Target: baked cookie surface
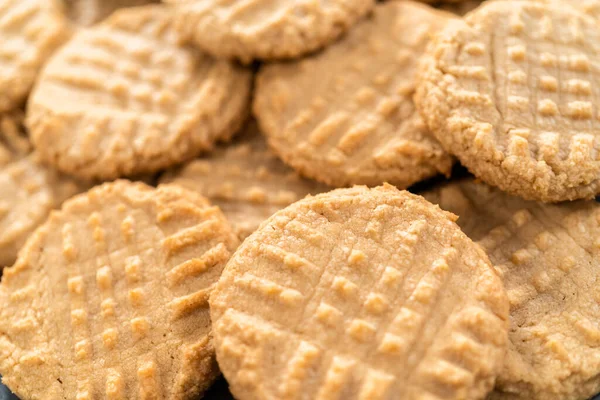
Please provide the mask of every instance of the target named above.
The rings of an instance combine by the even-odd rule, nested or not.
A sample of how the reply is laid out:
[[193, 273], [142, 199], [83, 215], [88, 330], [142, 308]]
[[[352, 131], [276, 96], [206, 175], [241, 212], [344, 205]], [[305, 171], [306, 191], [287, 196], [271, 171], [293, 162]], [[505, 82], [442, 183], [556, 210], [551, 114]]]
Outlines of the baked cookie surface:
[[58, 0], [3, 0], [0, 6], [0, 113], [13, 110], [24, 103], [42, 66], [53, 52], [68, 39], [71, 33], [68, 22], [63, 14], [62, 5]]
[[351, 189], [340, 189], [301, 200], [272, 216], [240, 246], [227, 265], [210, 301], [218, 362], [235, 397], [241, 400], [287, 398], [310, 399], [373, 399], [399, 398], [482, 399], [492, 387], [506, 350], [508, 306], [504, 289], [483, 251], [466, 237], [454, 223], [454, 218], [421, 198], [387, 185], [373, 189], [358, 186]]
[[83, 26], [90, 26], [106, 18], [115, 11], [120, 8], [141, 6], [153, 3], [159, 3], [159, 0], [64, 0], [67, 7], [67, 15], [77, 24]]
[[19, 250], [33, 231], [43, 223], [52, 210], [58, 208], [68, 198], [87, 189], [88, 185], [65, 176], [41, 164], [35, 154], [13, 161], [0, 168], [0, 269], [5, 266], [10, 266], [15, 261]]
[[424, 195], [428, 200], [459, 216], [458, 223], [466, 234], [484, 248], [504, 281], [510, 303], [509, 351], [490, 400], [541, 400], [554, 399], [558, 400], [589, 399], [600, 391], [600, 351], [597, 340], [600, 336], [597, 282], [600, 277], [600, 203], [582, 201], [552, 205], [546, 205], [511, 196], [491, 187], [468, 180], [448, 184]]
[[288, 164], [304, 175], [332, 186], [350, 186], [354, 184], [378, 185], [386, 181], [403, 188], [440, 173], [449, 174], [453, 160], [432, 136], [416, 111], [412, 100], [417, 62], [431, 33], [445, 25], [452, 15], [415, 2], [392, 1], [376, 6], [372, 17], [359, 23], [345, 37], [319, 54], [294, 63], [271, 64], [263, 67], [259, 73], [253, 107], [254, 113], [272, 148]]
[[235, 142], [226, 147], [218, 148], [210, 154], [189, 163], [176, 172], [167, 174], [161, 178], [161, 182], [173, 183], [197, 191], [208, 198], [212, 204], [219, 206], [234, 228], [239, 238], [243, 240], [258, 228], [260, 224], [274, 213], [309, 194], [315, 194], [329, 190], [327, 186], [300, 177], [296, 172], [281, 162], [268, 148], [255, 122], [250, 122], [238, 136]]
[[191, 48], [180, 45], [178, 36], [172, 27], [172, 14], [167, 6], [158, 5], [118, 10], [107, 20], [89, 29], [79, 31], [52, 59], [43, 71], [28, 103], [27, 122], [34, 145], [45, 161], [63, 171], [82, 178], [105, 180], [153, 172], [190, 159], [202, 151], [210, 149], [217, 140], [227, 140], [239, 129], [248, 114], [252, 72], [228, 62], [216, 60]]
[[347, 0], [325, 1], [301, 0], [261, 0], [239, 1], [209, 0], [164, 0], [174, 5], [177, 21], [177, 28], [185, 38], [216, 57], [235, 58], [247, 63], [255, 59], [263, 59], [267, 60], [296, 58], [319, 49], [332, 42], [345, 32], [374, 7], [375, 0]]
[[29, 238], [13, 267], [5, 269], [0, 288], [0, 371], [4, 383], [23, 399], [89, 399], [112, 398], [135, 399], [196, 399], [218, 374], [213, 348], [208, 307], [208, 297], [237, 241], [222, 213], [199, 194], [171, 185], [163, 185], [155, 189], [140, 183], [118, 181], [100, 186], [71, 199]]
[[594, 98], [600, 80], [594, 67], [600, 62], [600, 32], [595, 21], [574, 9], [555, 2], [490, 1], [467, 16], [465, 22], [455, 21], [435, 38], [423, 61], [415, 100], [429, 127], [447, 150], [456, 156], [477, 177], [508, 192], [525, 198], [550, 202], [594, 197], [600, 190], [600, 175], [598, 110]]

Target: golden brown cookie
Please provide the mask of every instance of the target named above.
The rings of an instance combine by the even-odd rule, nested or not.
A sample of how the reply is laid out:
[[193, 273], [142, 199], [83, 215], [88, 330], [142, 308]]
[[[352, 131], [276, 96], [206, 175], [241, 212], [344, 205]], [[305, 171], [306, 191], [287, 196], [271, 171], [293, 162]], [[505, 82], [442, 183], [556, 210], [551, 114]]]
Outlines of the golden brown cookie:
[[173, 4], [176, 11], [177, 28], [185, 38], [207, 52], [219, 58], [235, 58], [247, 63], [255, 59], [286, 59], [299, 57], [328, 45], [349, 29], [373, 8], [376, 0], [344, 0], [328, 1], [298, 0], [259, 0], [237, 1], [209, 0], [164, 0]]
[[485, 253], [460, 231], [451, 214], [445, 213], [422, 198], [386, 185], [374, 189], [358, 186], [306, 198], [276, 213], [242, 244], [228, 263], [210, 301], [218, 363], [235, 397], [241, 400], [304, 398], [322, 400], [345, 399], [482, 399], [492, 387], [506, 351], [508, 306], [504, 290]]
[[188, 47], [178, 45], [178, 36], [172, 28], [172, 15], [168, 7], [159, 5], [119, 10], [101, 24], [79, 32], [52, 59], [42, 73], [28, 104], [27, 121], [33, 144], [47, 162], [66, 172], [79, 177], [105, 179], [154, 172], [192, 158], [200, 152], [211, 148], [215, 141], [230, 138], [245, 120], [248, 111], [252, 75], [250, 71], [225, 61], [219, 61]]
[[28, 154], [31, 150], [31, 145], [23, 124], [24, 120], [24, 114], [19, 110], [13, 112], [0, 114], [0, 167], [1, 167]]
[[274, 213], [309, 194], [315, 194], [330, 190], [324, 185], [304, 179], [280, 161], [268, 148], [254, 121], [247, 125], [237, 141], [230, 146], [218, 148], [208, 156], [193, 161], [174, 173], [170, 173], [161, 178], [161, 182], [171, 182], [196, 191], [207, 197], [213, 204], [219, 206], [234, 228], [239, 238], [243, 240], [258, 228], [260, 224]]
[[97, 187], [70, 200], [30, 237], [14, 266], [5, 270], [0, 287], [0, 370], [3, 382], [23, 399], [196, 399], [219, 373], [214, 357], [208, 306], [208, 297], [237, 241], [222, 213], [199, 194], [175, 186], [163, 185], [155, 189], [140, 183], [118, 181]]
[[152, 3], [158, 3], [158, 0], [64, 0], [67, 6], [67, 13], [72, 20], [79, 25], [85, 26], [89, 26], [99, 22], [107, 17], [119, 8], [141, 6]]
[[416, 102], [429, 126], [446, 149], [457, 156], [464, 165], [479, 178], [506, 191], [525, 198], [552, 202], [570, 199], [591, 198], [600, 191], [599, 126], [594, 92], [600, 81], [593, 69], [600, 60], [600, 32], [595, 21], [570, 7], [553, 3], [514, 1], [491, 1], [467, 16], [466, 22], [456, 21], [436, 37], [429, 49], [422, 65]]
[[70, 35], [70, 30], [59, 0], [3, 0], [0, 4], [0, 113], [12, 110], [23, 104], [27, 97], [41, 68], [48, 58]]
[[63, 202], [70, 197], [87, 189], [87, 185], [65, 176], [41, 164], [33, 154], [29, 156], [9, 163], [0, 168], [0, 268], [11, 265], [15, 261], [18, 252], [29, 236], [36, 228], [44, 222], [52, 210], [60, 207]]
[[600, 203], [580, 201], [555, 205], [545, 205], [510, 196], [488, 186], [469, 181], [450, 184], [424, 196], [444, 209], [459, 215], [458, 223], [466, 234], [483, 246], [504, 281], [511, 307], [510, 312], [509, 352], [490, 400], [564, 400], [587, 399], [600, 392], [600, 331], [598, 302], [600, 297], [597, 286], [600, 276]]
[[423, 52], [430, 33], [445, 25], [450, 15], [418, 3], [394, 1], [377, 5], [371, 18], [360, 23], [342, 39], [318, 55], [293, 63], [274, 64], [263, 67], [258, 77], [254, 105], [254, 112], [272, 147], [284, 161], [304, 175], [332, 186], [348, 186], [354, 184], [377, 185], [387, 181], [403, 188], [439, 173], [450, 174], [452, 159], [431, 135], [415, 109], [412, 99], [414, 91], [414, 76], [418, 57]]

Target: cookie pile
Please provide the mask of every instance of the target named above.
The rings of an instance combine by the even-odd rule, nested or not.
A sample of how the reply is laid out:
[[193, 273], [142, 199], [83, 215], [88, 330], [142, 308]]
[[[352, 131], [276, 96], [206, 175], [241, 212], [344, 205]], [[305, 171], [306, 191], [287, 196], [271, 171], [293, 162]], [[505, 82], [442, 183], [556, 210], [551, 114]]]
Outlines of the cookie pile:
[[589, 400], [600, 390], [600, 206], [593, 200], [600, 192], [600, 1], [536, 0], [432, 1], [394, 0], [164, 0], [0, 0], [0, 266], [4, 266], [0, 289], [0, 373], [4, 384], [21, 399], [164, 399], [339, 400]]

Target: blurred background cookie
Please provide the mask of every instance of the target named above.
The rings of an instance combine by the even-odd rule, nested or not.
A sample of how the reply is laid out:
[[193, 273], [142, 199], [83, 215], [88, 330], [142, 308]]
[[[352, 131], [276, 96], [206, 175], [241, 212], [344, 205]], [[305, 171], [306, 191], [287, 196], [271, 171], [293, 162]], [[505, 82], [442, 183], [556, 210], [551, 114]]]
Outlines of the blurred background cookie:
[[0, 168], [12, 161], [19, 159], [28, 154], [31, 150], [31, 145], [24, 126], [24, 115], [22, 111], [18, 110], [10, 113], [0, 113]]
[[89, 185], [61, 174], [51, 168], [42, 165], [34, 154], [0, 167], [0, 186], [1, 190], [0, 203], [0, 268], [12, 265], [16, 258], [19, 250], [33, 231], [44, 222], [52, 210], [60, 207], [63, 202], [70, 197], [87, 189]]
[[165, 0], [165, 2], [173, 4], [176, 12], [177, 28], [186, 39], [216, 57], [235, 58], [247, 63], [255, 59], [270, 60], [296, 58], [324, 47], [332, 42], [345, 32], [373, 8], [376, 0], [347, 0], [325, 1], [301, 0], [261, 0], [239, 1], [207, 0]]
[[293, 170], [281, 162], [267, 147], [266, 142], [254, 121], [250, 121], [233, 144], [226, 146], [221, 146], [207, 156], [194, 160], [177, 171], [167, 174], [160, 181], [174, 183], [199, 192], [214, 204], [219, 206], [233, 226], [240, 239], [244, 239], [259, 227], [261, 223], [277, 211], [310, 194], [315, 194], [329, 190], [327, 186], [302, 178]]
[[181, 46], [172, 26], [172, 14], [166, 6], [158, 5], [117, 10], [109, 19], [89, 29], [79, 31], [51, 60], [42, 73], [28, 103], [27, 122], [34, 146], [46, 162], [67, 173], [86, 179], [106, 179], [154, 172], [192, 158], [202, 151], [210, 149], [216, 141], [229, 139], [241, 126], [248, 114], [252, 75], [250, 71], [225, 61], [219, 61], [188, 47]]
[[115, 11], [120, 8], [139, 6], [154, 3], [159, 3], [161, 0], [64, 0], [69, 18], [78, 25], [85, 26], [89, 26], [99, 22], [106, 18]]
[[61, 4], [58, 0], [2, 0], [0, 6], [0, 113], [10, 111], [23, 105], [33, 85], [39, 71], [50, 55], [69, 38], [71, 32]]

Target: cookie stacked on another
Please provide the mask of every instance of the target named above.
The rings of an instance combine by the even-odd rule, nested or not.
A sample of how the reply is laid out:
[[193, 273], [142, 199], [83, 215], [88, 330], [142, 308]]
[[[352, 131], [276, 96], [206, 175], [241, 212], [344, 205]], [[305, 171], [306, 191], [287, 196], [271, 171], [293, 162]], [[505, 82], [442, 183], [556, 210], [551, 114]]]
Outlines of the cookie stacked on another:
[[[600, 208], [592, 199], [600, 189], [598, 85], [600, 37], [598, 0], [377, 1], [371, 0], [169, 0], [83, 0], [22, 1], [0, 0], [0, 92], [0, 268], [6, 265], [0, 287], [0, 373], [4, 382], [24, 400], [169, 399], [224, 399], [207, 390], [220, 373], [237, 400], [587, 400], [600, 390], [600, 296], [597, 291]], [[469, 178], [447, 182], [460, 161], [485, 185]]]

